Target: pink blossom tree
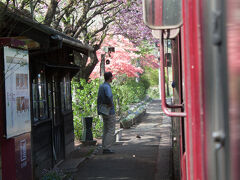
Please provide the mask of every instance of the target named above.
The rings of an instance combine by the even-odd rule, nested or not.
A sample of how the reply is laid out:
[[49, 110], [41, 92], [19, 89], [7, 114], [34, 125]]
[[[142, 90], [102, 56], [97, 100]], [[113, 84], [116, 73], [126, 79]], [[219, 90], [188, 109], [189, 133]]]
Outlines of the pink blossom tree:
[[[83, 43], [94, 47], [94, 50], [89, 61], [86, 56], [80, 55], [78, 56], [78, 64], [82, 70], [79, 73], [79, 78], [87, 79], [100, 59], [99, 60], [98, 50], [102, 47], [102, 43], [111, 29], [111, 33], [118, 34], [128, 38], [135, 46], [140, 44], [144, 41], [152, 42], [154, 40], [152, 37], [151, 30], [144, 25], [142, 21], [142, 11], [141, 0], [129, 1], [131, 0], [47, 0], [13, 0], [15, 1], [7, 0], [3, 0], [2, 2], [8, 6], [16, 9], [24, 15], [37, 21], [60, 31], [70, 36], [83, 41]], [[141, 55], [148, 57], [146, 53]], [[119, 64], [120, 60], [115, 63]]]
[[116, 19], [114, 22], [113, 26], [111, 26], [111, 30], [116, 34], [121, 35], [129, 39], [134, 45], [138, 47], [138, 52], [139, 56], [137, 65], [138, 64], [143, 70], [145, 66], [150, 67], [154, 69], [159, 67], [158, 58], [152, 54], [155, 47], [155, 43], [159, 41], [153, 37], [152, 34], [152, 30], [147, 27], [143, 22], [142, 1], [140, 0], [136, 0], [134, 1], [129, 2], [129, 4], [125, 9], [121, 9], [120, 13], [116, 15]]
[[[137, 67], [132, 63], [135, 58], [135, 60], [140, 57], [137, 53], [140, 50], [136, 47], [135, 47], [133, 43], [129, 41], [130, 40], [120, 35], [115, 35], [113, 36], [107, 36], [104, 41], [102, 45], [102, 48], [97, 51], [98, 60], [99, 59], [101, 59], [101, 55], [104, 54], [107, 56], [105, 58], [109, 60], [111, 64], [106, 64], [105, 66], [105, 70], [107, 71], [111, 71], [114, 75], [118, 75], [125, 74], [129, 77], [138, 77], [138, 73], [142, 73], [143, 71], [142, 67]], [[98, 63], [90, 76], [91, 79], [99, 78], [100, 74], [100, 62], [98, 62]], [[115, 52], [111, 53], [112, 54], [107, 54], [103, 51], [103, 47], [115, 47]]]
[[143, 21], [142, 0], [136, 0], [134, 1], [130, 1], [128, 6], [125, 8], [120, 10], [120, 13], [117, 14], [114, 23], [115, 24], [111, 27], [115, 34], [119, 34], [122, 35], [127, 38], [136, 45], [140, 45], [143, 41], [147, 41], [151, 43], [158, 41], [152, 37], [152, 30], [146, 26], [143, 22]]
[[77, 65], [79, 65], [81, 69], [78, 75], [79, 78], [87, 79], [98, 62], [96, 51], [100, 48], [103, 41], [109, 29], [110, 24], [114, 21], [116, 16], [120, 11], [120, 10], [125, 8], [126, 4], [126, 0], [13, 0], [2, 0], [0, 3], [1, 7], [3, 4], [9, 8], [12, 8], [15, 12], [51, 27], [68, 35], [72, 37], [81, 40], [85, 44], [92, 46], [95, 50], [91, 54], [91, 59], [89, 63], [87, 63], [88, 57], [81, 54], [76, 55]]
[[[140, 47], [137, 47], [127, 38], [121, 35], [114, 35], [110, 36], [107, 36], [104, 41], [102, 45], [102, 48], [97, 51], [98, 60], [99, 59], [101, 59], [101, 55], [105, 54], [105, 59], [110, 61], [110, 64], [105, 64], [105, 70], [113, 72], [114, 75], [120, 75], [125, 74], [129, 77], [137, 77], [144, 72], [144, 67], [158, 68], [159, 64], [157, 59], [158, 58], [153, 55], [152, 56], [150, 50], [146, 51], [146, 47], [143, 51]], [[100, 60], [90, 76], [91, 79], [99, 78], [100, 74]], [[110, 54], [104, 52], [104, 47], [115, 47], [115, 52]]]

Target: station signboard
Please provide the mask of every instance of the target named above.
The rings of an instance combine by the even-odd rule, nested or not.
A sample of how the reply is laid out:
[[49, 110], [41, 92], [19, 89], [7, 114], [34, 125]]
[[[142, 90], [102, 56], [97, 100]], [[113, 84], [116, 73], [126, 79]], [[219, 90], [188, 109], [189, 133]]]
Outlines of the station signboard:
[[30, 97], [29, 74], [29, 60], [28, 51], [19, 49], [11, 48], [6, 46], [4, 49], [4, 67], [5, 89], [5, 93], [6, 115], [6, 139], [20, 135], [27, 132], [31, 132], [31, 126], [30, 103]]

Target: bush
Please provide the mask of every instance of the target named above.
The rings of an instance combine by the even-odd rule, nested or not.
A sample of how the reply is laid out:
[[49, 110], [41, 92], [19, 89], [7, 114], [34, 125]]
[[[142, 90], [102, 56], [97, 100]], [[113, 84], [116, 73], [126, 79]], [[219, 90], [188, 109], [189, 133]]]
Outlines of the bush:
[[42, 178], [41, 176], [40, 180], [61, 180], [66, 179], [71, 180], [72, 178], [72, 177], [69, 173], [68, 175], [62, 172], [60, 169], [55, 168], [53, 169], [49, 169], [51, 170], [45, 169], [44, 169], [42, 173]]
[[94, 80], [88, 83], [83, 79], [81, 79], [80, 82], [72, 81], [72, 85], [73, 103], [72, 103], [74, 118], [74, 131], [76, 139], [81, 140], [83, 127], [82, 120], [85, 117], [93, 117], [93, 137], [97, 137], [101, 136], [102, 122], [101, 122], [97, 113], [97, 96], [99, 84], [99, 80]]
[[[85, 80], [80, 80], [80, 82], [73, 81], [72, 83], [73, 105], [72, 103], [73, 108], [74, 120], [74, 131], [76, 139], [81, 140], [83, 127], [82, 120], [85, 117], [93, 117], [93, 130], [92, 130], [94, 138], [102, 136], [102, 129], [103, 123], [100, 119], [97, 113], [97, 97], [99, 85], [99, 79], [97, 79], [87, 83]], [[126, 80], [121, 80], [115, 79], [111, 85], [114, 98], [115, 109], [116, 111], [116, 115], [121, 117], [127, 115], [128, 105], [133, 103], [140, 102], [146, 95], [146, 86], [143, 81], [136, 82], [134, 78], [129, 78]]]
[[152, 98], [153, 99], [159, 99], [160, 97], [159, 91], [159, 87], [155, 86], [156, 87], [150, 87], [147, 91], [148, 96]]
[[150, 87], [155, 86], [157, 86], [159, 83], [159, 74], [158, 69], [153, 69], [149, 67], [145, 67], [145, 71], [141, 78], [144, 80], [142, 81], [145, 81], [149, 83], [149, 85], [147, 89]]
[[127, 78], [129, 79], [123, 82], [116, 80], [112, 83], [112, 88], [115, 101], [116, 108], [116, 112], [118, 116], [125, 116], [127, 113], [129, 103], [130, 104], [140, 102], [146, 95], [146, 88], [143, 82], [142, 81], [138, 82], [136, 82], [134, 78]]

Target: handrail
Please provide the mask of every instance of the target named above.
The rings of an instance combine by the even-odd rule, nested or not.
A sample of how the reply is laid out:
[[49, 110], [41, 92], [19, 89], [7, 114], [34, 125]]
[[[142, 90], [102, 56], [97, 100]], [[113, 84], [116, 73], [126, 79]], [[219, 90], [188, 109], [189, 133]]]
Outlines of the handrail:
[[[160, 59], [161, 74], [162, 78], [161, 76], [161, 95], [162, 105], [162, 109], [166, 115], [174, 117], [186, 117], [186, 112], [170, 112], [167, 108], [169, 107], [174, 108], [172, 107], [177, 108], [178, 108], [179, 103], [178, 105], [169, 105], [166, 103], [165, 86], [165, 77], [164, 60], [164, 45], [163, 32], [161, 32], [160, 45], [160, 49], [161, 57], [160, 55], [161, 61]], [[182, 103], [181, 106], [182, 107], [183, 107]], [[178, 107], [173, 107], [176, 106]]]

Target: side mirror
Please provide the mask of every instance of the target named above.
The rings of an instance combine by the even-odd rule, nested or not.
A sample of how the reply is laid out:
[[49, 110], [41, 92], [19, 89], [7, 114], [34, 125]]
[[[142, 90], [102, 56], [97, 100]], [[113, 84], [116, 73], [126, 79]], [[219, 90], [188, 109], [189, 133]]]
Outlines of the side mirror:
[[157, 30], [162, 29], [172, 29], [180, 27], [182, 24], [182, 1], [180, 0], [142, 0], [143, 2], [143, 16], [144, 22], [149, 28]]

